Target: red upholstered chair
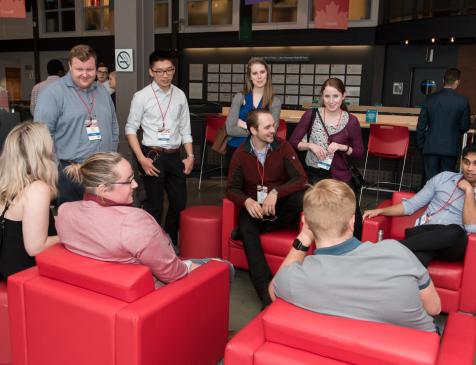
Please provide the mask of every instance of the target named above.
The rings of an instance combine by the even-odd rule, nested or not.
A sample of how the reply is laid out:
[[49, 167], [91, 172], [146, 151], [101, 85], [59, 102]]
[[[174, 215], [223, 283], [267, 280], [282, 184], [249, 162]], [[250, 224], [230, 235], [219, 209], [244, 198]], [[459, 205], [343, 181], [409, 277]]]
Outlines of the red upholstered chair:
[[[445, 312], [458, 311], [458, 310], [470, 313], [476, 313], [476, 234], [472, 234], [468, 236], [468, 244], [464, 261], [456, 262], [432, 261], [428, 268], [431, 277], [436, 287], [442, 302], [442, 310]], [[416, 219], [423, 214], [425, 207], [410, 216], [396, 217], [388, 217], [380, 216], [370, 219], [366, 219], [363, 223], [363, 228], [362, 241], [377, 242], [378, 232], [381, 228], [383, 231], [383, 238], [393, 238], [398, 240], [404, 238], [405, 229], [413, 226]], [[383, 207], [400, 203], [404, 198], [408, 198], [414, 195], [413, 193], [403, 192], [395, 192], [390, 200], [385, 201], [378, 207]]]
[[473, 365], [476, 343], [476, 318], [460, 313], [451, 313], [448, 318], [441, 343], [438, 334], [389, 324], [357, 320], [314, 313], [278, 300], [256, 317], [227, 343], [225, 354], [225, 365], [273, 365], [277, 364], [296, 365], [337, 365], [341, 364], [366, 365], [447, 365], [451, 364], [466, 365]]
[[287, 125], [285, 120], [284, 119], [280, 119], [278, 128], [276, 132], [276, 136], [284, 140], [286, 140], [287, 134]]
[[[227, 198], [223, 198], [222, 217], [222, 257], [230, 261], [235, 267], [243, 269], [248, 269], [247, 261], [242, 242], [231, 238], [231, 232], [238, 225], [239, 207]], [[260, 236], [261, 240], [261, 244], [268, 264], [273, 274], [277, 272], [282, 262], [289, 252], [293, 242], [297, 235], [299, 227], [297, 226], [273, 232], [265, 233]], [[313, 252], [314, 247], [310, 247], [309, 254]]]
[[195, 270], [185, 278], [155, 290], [150, 270], [146, 266], [103, 262], [74, 254], [59, 245], [49, 249], [37, 256], [37, 266], [11, 276], [8, 284], [13, 362], [17, 365], [70, 365], [203, 364], [214, 364], [222, 357], [227, 339], [229, 294], [229, 276], [227, 264], [219, 262], [211, 262]]
[[0, 282], [0, 365], [7, 365], [11, 364], [10, 336], [9, 331], [8, 297], [7, 292], [7, 286], [5, 282]]

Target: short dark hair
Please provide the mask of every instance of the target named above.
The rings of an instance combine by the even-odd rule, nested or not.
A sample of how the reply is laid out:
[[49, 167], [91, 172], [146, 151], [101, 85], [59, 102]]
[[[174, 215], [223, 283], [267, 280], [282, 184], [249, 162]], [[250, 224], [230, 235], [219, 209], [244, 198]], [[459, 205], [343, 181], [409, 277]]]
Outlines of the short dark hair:
[[109, 72], [109, 68], [104, 62], [100, 62], [98, 63], [96, 68], [98, 69], [100, 67], [104, 67], [108, 69]]
[[251, 127], [258, 129], [259, 121], [259, 115], [263, 114], [267, 114], [272, 115], [271, 112], [265, 109], [255, 109], [248, 113], [247, 118], [247, 127], [250, 133], [251, 133]]
[[57, 59], [51, 59], [47, 64], [47, 71], [48, 75], [52, 76], [55, 75], [59, 75], [59, 74], [61, 71], [63, 75], [65, 72], [64, 67], [61, 61]]
[[174, 63], [173, 58], [174, 58], [171, 52], [162, 50], [156, 50], [150, 54], [149, 59], [149, 67], [152, 68], [156, 62], [161, 61], [170, 61], [173, 65]]
[[476, 142], [469, 144], [464, 148], [462, 152], [462, 156], [463, 158], [467, 156], [469, 153], [473, 153], [476, 154]]
[[97, 62], [97, 57], [96, 53], [92, 47], [88, 45], [80, 44], [75, 46], [70, 50], [68, 59], [69, 63], [71, 63], [73, 58], [78, 58], [81, 62], [85, 62], [90, 59], [89, 58], [93, 57], [95, 61], [96, 64]]
[[460, 80], [461, 75], [461, 71], [459, 69], [455, 68], [451, 68], [447, 69], [444, 75], [444, 85], [450, 85], [454, 83], [456, 81]]

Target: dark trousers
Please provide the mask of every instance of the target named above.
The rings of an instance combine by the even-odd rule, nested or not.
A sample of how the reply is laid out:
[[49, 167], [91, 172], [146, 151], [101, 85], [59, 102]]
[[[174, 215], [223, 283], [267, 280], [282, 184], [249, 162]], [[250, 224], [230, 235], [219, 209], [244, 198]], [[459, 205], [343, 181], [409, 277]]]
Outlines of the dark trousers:
[[274, 231], [290, 226], [298, 222], [302, 209], [303, 191], [299, 191], [289, 196], [278, 199], [276, 206], [276, 213], [277, 219], [272, 221], [256, 219], [250, 216], [245, 207], [241, 209], [239, 217], [239, 233], [241, 237], [248, 262], [250, 278], [258, 295], [262, 302], [264, 307], [270, 304], [271, 300], [268, 291], [268, 286], [272, 278], [272, 273], [266, 261], [259, 235], [262, 233]]
[[[362, 215], [359, 204], [358, 197], [360, 192], [354, 185], [351, 180], [350, 182], [346, 182], [353, 191], [356, 197], [355, 215], [354, 232], [354, 237], [360, 240], [362, 233]], [[332, 179], [331, 172], [323, 169], [319, 169], [308, 166], [306, 166], [306, 170], [310, 183], [314, 184], [321, 180], [326, 179]]]
[[144, 185], [147, 196], [146, 209], [155, 219], [161, 225], [164, 197], [164, 191], [167, 195], [169, 204], [164, 227], [165, 232], [169, 235], [174, 245], [177, 245], [177, 241], [179, 226], [179, 214], [185, 208], [187, 195], [186, 188], [186, 178], [183, 172], [184, 167], [180, 152], [168, 154], [164, 153], [158, 153], [143, 146], [142, 148], [144, 155], [150, 157], [154, 162], [154, 166], [161, 171], [158, 177], [146, 175], [139, 163], [139, 169], [143, 176]]
[[454, 224], [447, 225], [433, 224], [428, 224], [406, 229], [405, 234], [405, 239], [400, 241], [404, 245], [411, 250], [426, 268], [432, 260], [437, 259], [444, 261], [459, 261], [463, 260], [465, 254], [467, 242], [467, 235], [464, 229], [458, 225]]
[[445, 171], [449, 171], [454, 172], [456, 167], [457, 157], [455, 156], [446, 156], [430, 154], [424, 154], [423, 157], [424, 162], [425, 174], [426, 181], [430, 180], [433, 177], [441, 172]]
[[79, 184], [73, 181], [64, 173], [64, 169], [72, 163], [67, 161], [60, 160], [59, 165], [58, 191], [57, 204], [58, 208], [62, 203], [82, 200], [84, 193], [84, 188]]

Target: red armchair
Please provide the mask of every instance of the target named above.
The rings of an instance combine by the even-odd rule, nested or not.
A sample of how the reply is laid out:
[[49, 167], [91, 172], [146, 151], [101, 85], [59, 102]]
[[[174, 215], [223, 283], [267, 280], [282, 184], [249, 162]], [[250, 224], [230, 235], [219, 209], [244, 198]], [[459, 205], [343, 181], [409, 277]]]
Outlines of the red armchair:
[[[239, 207], [230, 200], [224, 197], [222, 211], [222, 257], [232, 263], [235, 267], [248, 270], [248, 266], [242, 242], [231, 238], [231, 232], [238, 225]], [[273, 232], [265, 233], [260, 236], [262, 247], [268, 264], [273, 274], [277, 272], [282, 262], [289, 252], [293, 242], [297, 235], [299, 228], [297, 224], [293, 227]], [[312, 253], [312, 248], [307, 252]]]
[[191, 364], [214, 364], [222, 357], [227, 339], [229, 295], [229, 276], [227, 264], [217, 262], [211, 262], [195, 270], [185, 278], [154, 291], [151, 271], [145, 266], [103, 262], [77, 255], [58, 245], [37, 256], [37, 266], [9, 277], [8, 289], [11, 325], [12, 356], [15, 364], [53, 365], [58, 364], [80, 365]]
[[257, 316], [234, 337], [227, 345], [225, 353], [225, 365], [269, 365], [280, 364], [295, 365], [299, 364], [326, 365], [351, 364], [358, 365], [428, 365], [432, 364], [445, 365], [451, 364], [466, 365], [473, 365], [476, 343], [476, 318], [460, 313], [451, 313], [448, 318], [441, 343], [438, 334], [388, 324], [351, 319], [320, 314], [308, 311], [285, 302], [278, 300]]
[[[468, 236], [468, 243], [464, 261], [460, 262], [452, 262], [434, 261], [429, 265], [428, 270], [440, 296], [442, 303], [442, 310], [447, 313], [458, 310], [470, 313], [476, 313], [476, 234], [472, 234]], [[404, 239], [405, 229], [413, 226], [416, 219], [423, 214], [424, 207], [410, 216], [396, 217], [388, 217], [380, 216], [370, 219], [366, 219], [363, 223], [363, 228], [362, 241], [377, 242], [378, 232], [382, 228], [385, 238]], [[390, 200], [385, 201], [378, 206], [381, 207], [389, 206], [401, 202], [403, 198], [408, 198], [414, 195], [413, 193], [403, 192], [395, 192]]]

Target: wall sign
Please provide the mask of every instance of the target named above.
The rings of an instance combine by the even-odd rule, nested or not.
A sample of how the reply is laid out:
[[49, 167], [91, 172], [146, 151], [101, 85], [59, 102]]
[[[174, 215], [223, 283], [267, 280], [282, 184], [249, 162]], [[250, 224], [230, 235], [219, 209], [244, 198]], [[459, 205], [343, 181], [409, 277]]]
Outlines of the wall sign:
[[133, 62], [133, 53], [132, 49], [116, 49], [115, 52], [115, 67], [116, 71], [121, 72], [132, 72], [134, 71]]

